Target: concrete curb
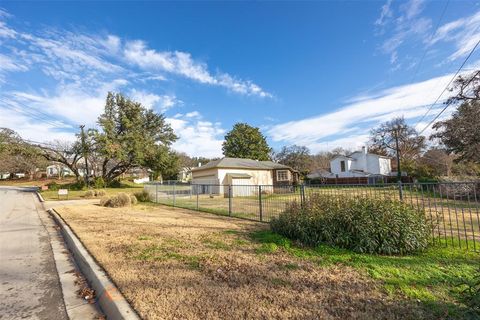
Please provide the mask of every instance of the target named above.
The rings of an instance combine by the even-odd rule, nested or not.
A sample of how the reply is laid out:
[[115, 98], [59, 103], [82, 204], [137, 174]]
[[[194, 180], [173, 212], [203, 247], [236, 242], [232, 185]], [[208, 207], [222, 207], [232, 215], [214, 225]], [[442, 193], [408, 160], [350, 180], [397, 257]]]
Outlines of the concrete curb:
[[45, 201], [42, 195], [37, 191], [35, 192], [40, 202], [43, 202], [41, 203], [45, 202]]
[[72, 254], [78, 266], [90, 285], [95, 290], [97, 301], [102, 311], [108, 319], [116, 319], [139, 320], [140, 318], [114, 284], [109, 278], [105, 271], [99, 266], [70, 228], [54, 209], [49, 209], [48, 211], [58, 225], [66, 243]]

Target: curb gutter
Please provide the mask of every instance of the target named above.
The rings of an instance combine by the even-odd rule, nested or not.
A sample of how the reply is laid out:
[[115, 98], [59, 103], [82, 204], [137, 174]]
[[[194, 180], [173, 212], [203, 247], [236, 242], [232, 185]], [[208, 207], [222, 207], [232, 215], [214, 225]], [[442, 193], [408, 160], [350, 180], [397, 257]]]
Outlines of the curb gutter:
[[140, 318], [114, 284], [109, 278], [105, 271], [98, 265], [71, 229], [58, 214], [54, 209], [49, 209], [48, 211], [59, 227], [67, 246], [70, 250], [80, 270], [96, 293], [96, 299], [102, 311], [108, 319], [140, 320]]

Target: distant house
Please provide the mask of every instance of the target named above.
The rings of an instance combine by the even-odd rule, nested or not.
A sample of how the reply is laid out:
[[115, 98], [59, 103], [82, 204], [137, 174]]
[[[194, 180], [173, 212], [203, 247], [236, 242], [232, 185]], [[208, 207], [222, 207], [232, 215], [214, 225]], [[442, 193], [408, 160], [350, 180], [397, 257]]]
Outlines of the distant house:
[[183, 182], [190, 182], [192, 179], [192, 172], [190, 167], [182, 167], [177, 176], [177, 180]]
[[68, 176], [72, 176], [75, 174], [68, 167], [62, 164], [58, 163], [54, 163], [46, 167], [46, 172], [47, 178], [50, 178], [54, 177], [58, 178]]
[[339, 155], [333, 158], [330, 162], [330, 172], [323, 170], [314, 171], [306, 177], [312, 179], [322, 179], [363, 178], [367, 178], [369, 182], [378, 178], [392, 176], [391, 159], [388, 157], [371, 153], [368, 153], [366, 147], [363, 147], [361, 151], [356, 151], [349, 155]]
[[250, 195], [256, 193], [257, 189], [249, 186], [263, 185], [265, 191], [274, 192], [273, 186], [289, 186], [298, 183], [299, 179], [299, 173], [291, 167], [270, 161], [259, 161], [250, 159], [234, 158], [226, 158], [228, 157], [212, 161], [201, 167], [192, 168], [192, 184], [211, 185], [217, 185], [218, 187], [214, 193], [226, 193], [227, 189], [223, 186], [239, 186], [233, 188], [234, 196], [243, 195]]

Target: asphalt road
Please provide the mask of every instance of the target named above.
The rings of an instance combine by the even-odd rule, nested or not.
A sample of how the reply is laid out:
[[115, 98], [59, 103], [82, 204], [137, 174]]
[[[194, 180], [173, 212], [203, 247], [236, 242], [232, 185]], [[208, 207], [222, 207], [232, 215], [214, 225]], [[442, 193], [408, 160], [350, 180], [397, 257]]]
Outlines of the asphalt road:
[[45, 215], [40, 206], [35, 194], [21, 189], [5, 187], [0, 187], [0, 319], [53, 319], [57, 320], [68, 319], [64, 304], [59, 280], [47, 231], [42, 223], [41, 215]]

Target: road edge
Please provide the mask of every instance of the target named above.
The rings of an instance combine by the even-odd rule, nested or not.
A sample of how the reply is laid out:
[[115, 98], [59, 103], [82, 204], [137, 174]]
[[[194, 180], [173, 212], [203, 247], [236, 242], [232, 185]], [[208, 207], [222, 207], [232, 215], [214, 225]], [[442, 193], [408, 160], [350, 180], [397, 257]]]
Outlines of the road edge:
[[98, 265], [78, 238], [71, 229], [55, 210], [54, 208], [47, 210], [59, 227], [67, 246], [71, 252], [74, 259], [80, 270], [96, 293], [97, 301], [102, 311], [108, 319], [117, 319], [140, 320], [140, 318], [103, 269]]

